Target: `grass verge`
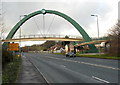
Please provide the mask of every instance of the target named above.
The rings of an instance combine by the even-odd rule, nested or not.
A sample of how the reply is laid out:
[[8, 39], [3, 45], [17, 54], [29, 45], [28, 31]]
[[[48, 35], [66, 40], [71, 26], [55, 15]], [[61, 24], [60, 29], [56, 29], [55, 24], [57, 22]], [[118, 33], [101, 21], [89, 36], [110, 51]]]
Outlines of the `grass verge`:
[[[109, 59], [120, 60], [120, 57], [112, 56], [110, 56], [106, 54], [102, 54], [98, 55], [99, 54], [94, 55], [90, 55], [84, 54], [86, 55], [82, 54], [78, 54], [77, 52], [76, 56], [81, 57], [96, 58], [107, 59]], [[61, 55], [65, 55], [65, 53], [53, 53], [56, 54]]]
[[2, 73], [2, 81], [3, 85], [6, 83], [16, 83], [18, 77], [20, 65], [21, 65], [21, 57], [15, 56], [14, 60], [6, 65], [4, 68], [5, 69], [1, 69], [3, 70]]
[[64, 55], [66, 54], [64, 53], [54, 53], [52, 54]]
[[79, 57], [83, 57], [96, 58], [109, 59], [120, 60], [120, 57], [112, 56], [110, 56], [106, 54], [102, 54], [98, 55], [99, 54], [95, 55], [88, 55], [84, 54], [86, 55], [82, 54], [83, 55], [79, 54], [75, 54]]

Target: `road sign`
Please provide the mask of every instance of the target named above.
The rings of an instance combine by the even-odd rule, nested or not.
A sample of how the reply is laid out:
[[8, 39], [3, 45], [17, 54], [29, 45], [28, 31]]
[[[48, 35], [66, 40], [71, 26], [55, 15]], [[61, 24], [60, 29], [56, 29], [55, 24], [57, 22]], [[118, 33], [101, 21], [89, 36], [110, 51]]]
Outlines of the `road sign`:
[[11, 51], [18, 51], [19, 49], [19, 44], [17, 43], [10, 43], [8, 46], [8, 50]]

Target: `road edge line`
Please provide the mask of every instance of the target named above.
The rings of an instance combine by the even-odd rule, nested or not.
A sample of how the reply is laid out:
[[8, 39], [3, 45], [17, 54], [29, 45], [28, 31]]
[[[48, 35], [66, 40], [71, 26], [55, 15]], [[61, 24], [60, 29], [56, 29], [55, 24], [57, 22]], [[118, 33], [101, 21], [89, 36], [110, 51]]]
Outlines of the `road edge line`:
[[34, 67], [35, 67], [45, 80], [46, 81], [48, 85], [50, 85], [50, 83], [43, 74], [37, 67], [37, 66], [33, 64], [34, 63], [30, 61], [31, 60], [27, 58]]

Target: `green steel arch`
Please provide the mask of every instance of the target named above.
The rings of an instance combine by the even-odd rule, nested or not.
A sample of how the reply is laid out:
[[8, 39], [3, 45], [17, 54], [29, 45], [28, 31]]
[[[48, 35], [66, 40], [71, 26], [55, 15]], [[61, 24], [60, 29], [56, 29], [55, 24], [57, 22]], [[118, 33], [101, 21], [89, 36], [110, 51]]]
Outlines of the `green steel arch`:
[[[74, 20], [70, 17], [65, 14], [62, 13], [57, 11], [51, 10], [47, 10], [43, 9], [38, 11], [37, 11], [30, 14], [25, 17], [16, 24], [12, 29], [8, 35], [6, 39], [11, 39], [20, 27], [22, 24], [32, 17], [33, 17], [39, 14], [46, 14], [46, 13], [50, 14], [54, 14], [59, 16], [63, 18], [73, 25], [80, 33], [86, 42], [92, 41], [92, 40], [82, 27]], [[97, 52], [98, 51], [96, 47], [95, 48], [94, 44], [91, 44], [87, 46], [91, 47], [90, 48], [92, 53], [93, 52]]]

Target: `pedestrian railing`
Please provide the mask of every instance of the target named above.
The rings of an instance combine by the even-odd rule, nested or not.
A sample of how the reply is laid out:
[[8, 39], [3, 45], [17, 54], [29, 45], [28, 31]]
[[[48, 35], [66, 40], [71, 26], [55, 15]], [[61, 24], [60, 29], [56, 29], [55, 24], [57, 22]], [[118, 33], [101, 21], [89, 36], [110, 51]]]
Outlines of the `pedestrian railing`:
[[54, 35], [46, 34], [48, 35], [29, 35], [17, 36], [16, 36], [11, 39], [15, 39], [24, 38], [65, 38], [67, 36], [69, 38], [82, 39], [82, 37], [73, 35], [56, 35], [52, 34]]

